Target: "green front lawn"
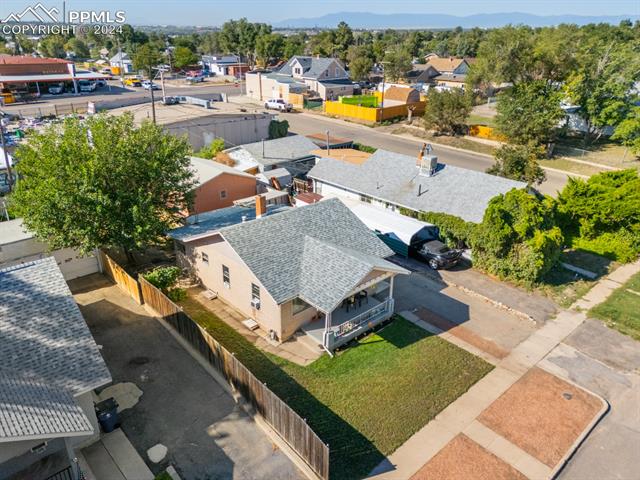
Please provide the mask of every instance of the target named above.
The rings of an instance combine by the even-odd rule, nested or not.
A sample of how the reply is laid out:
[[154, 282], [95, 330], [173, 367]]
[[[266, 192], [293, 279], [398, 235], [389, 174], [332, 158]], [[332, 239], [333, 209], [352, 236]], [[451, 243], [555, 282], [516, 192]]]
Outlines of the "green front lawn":
[[613, 292], [611, 296], [604, 302], [596, 306], [589, 311], [589, 315], [602, 320], [609, 326], [635, 339], [640, 341], [640, 272], [631, 278], [627, 283]]
[[190, 297], [181, 303], [186, 313], [205, 328], [274, 391], [307, 421], [321, 438], [331, 446], [331, 477], [338, 479], [362, 478], [386, 456], [394, 451], [442, 410], [492, 369], [491, 365], [454, 345], [429, 333], [398, 316], [386, 327], [366, 337], [333, 358], [325, 355], [307, 367], [303, 367], [257, 349], [239, 334], [206, 309], [196, 300]]

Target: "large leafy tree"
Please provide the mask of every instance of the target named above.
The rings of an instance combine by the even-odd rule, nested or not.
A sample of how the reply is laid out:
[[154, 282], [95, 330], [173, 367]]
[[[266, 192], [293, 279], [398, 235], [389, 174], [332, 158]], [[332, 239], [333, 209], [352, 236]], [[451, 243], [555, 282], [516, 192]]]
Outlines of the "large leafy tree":
[[554, 141], [558, 125], [564, 114], [560, 106], [562, 95], [558, 88], [548, 82], [540, 80], [518, 84], [498, 96], [496, 121], [499, 132], [507, 138], [509, 142], [519, 144], [526, 144], [530, 142], [537, 144], [546, 144]]
[[190, 148], [186, 140], [167, 134], [159, 127], [147, 121], [139, 127], [134, 126], [132, 115], [126, 114], [118, 117], [99, 115], [83, 121], [77, 118], [69, 118], [63, 123], [32, 134], [29, 141], [18, 148], [16, 155], [21, 160], [16, 167], [20, 178], [12, 197], [12, 202], [28, 229], [55, 249], [66, 247], [77, 248], [84, 252], [101, 247], [121, 247], [131, 258], [131, 252], [157, 242], [181, 217], [181, 210], [191, 203], [192, 175], [188, 168]]
[[136, 70], [142, 70], [146, 72], [149, 77], [153, 77], [153, 68], [163, 62], [163, 58], [160, 52], [155, 48], [149, 44], [143, 44], [137, 48], [132, 58], [133, 66]]
[[338, 58], [344, 62], [347, 58], [347, 53], [348, 49], [354, 42], [354, 38], [352, 30], [346, 22], [342, 21], [338, 24], [334, 36], [334, 45], [335, 43], [334, 51]]
[[188, 66], [196, 64], [198, 60], [198, 56], [190, 49], [184, 46], [178, 46], [174, 49], [173, 56], [173, 63], [176, 68], [184, 68]]
[[539, 184], [545, 180], [546, 176], [544, 171], [539, 164], [539, 160], [544, 157], [545, 149], [531, 142], [524, 145], [504, 145], [497, 149], [495, 153], [496, 163], [486, 171], [487, 173], [515, 180], [523, 181], [530, 185]]
[[387, 79], [393, 82], [403, 79], [412, 67], [412, 58], [409, 52], [404, 48], [400, 46], [396, 46], [386, 51], [384, 58], [384, 71]]
[[467, 118], [472, 108], [470, 97], [459, 89], [443, 91], [441, 92], [431, 88], [427, 97], [424, 116], [425, 127], [429, 130], [433, 130], [440, 134], [449, 135], [453, 135], [461, 132], [465, 124]]
[[286, 60], [294, 56], [304, 54], [306, 42], [307, 38], [305, 33], [297, 33], [299, 34], [290, 35], [286, 37], [284, 41], [283, 52], [283, 56]]
[[225, 52], [238, 54], [245, 58], [250, 65], [254, 64], [255, 58], [256, 39], [262, 35], [271, 33], [271, 26], [263, 23], [251, 23], [244, 17], [239, 20], [231, 20], [224, 23], [220, 31], [220, 45]]
[[606, 43], [599, 39], [594, 45], [588, 45], [581, 54], [579, 59], [580, 67], [570, 74], [565, 85], [565, 92], [570, 100], [580, 107], [580, 114], [586, 123], [585, 136], [585, 145], [601, 136], [605, 127], [616, 127], [627, 117], [634, 99], [630, 93], [640, 70], [640, 44], [636, 42], [612, 42]]
[[352, 45], [348, 51], [347, 57], [349, 68], [349, 72], [352, 79], [358, 81], [366, 80], [369, 76], [374, 64], [373, 52], [370, 45], [364, 45], [358, 46]]
[[284, 54], [284, 39], [283, 35], [270, 33], [271, 34], [264, 34], [257, 37], [256, 44], [256, 60], [259, 65], [263, 67], [269, 64], [269, 60], [274, 59], [278, 60], [282, 58]]

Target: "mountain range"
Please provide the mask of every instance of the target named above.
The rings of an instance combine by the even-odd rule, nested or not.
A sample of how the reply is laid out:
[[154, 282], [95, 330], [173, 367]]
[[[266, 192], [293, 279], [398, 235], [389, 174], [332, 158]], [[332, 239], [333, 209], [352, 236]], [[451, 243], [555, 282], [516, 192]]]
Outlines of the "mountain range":
[[397, 28], [403, 29], [422, 28], [453, 28], [459, 26], [465, 28], [479, 27], [484, 28], [500, 27], [509, 24], [523, 24], [535, 27], [549, 26], [567, 23], [582, 25], [590, 23], [605, 23], [616, 24], [625, 19], [635, 21], [640, 19], [640, 15], [583, 16], [570, 14], [543, 16], [517, 12], [477, 14], [468, 16], [458, 16], [441, 14], [408, 13], [386, 14], [379, 14], [363, 12], [339, 12], [318, 17], [289, 19], [272, 23], [274, 28], [333, 28], [343, 20], [353, 28], [362, 29], [374, 29]]

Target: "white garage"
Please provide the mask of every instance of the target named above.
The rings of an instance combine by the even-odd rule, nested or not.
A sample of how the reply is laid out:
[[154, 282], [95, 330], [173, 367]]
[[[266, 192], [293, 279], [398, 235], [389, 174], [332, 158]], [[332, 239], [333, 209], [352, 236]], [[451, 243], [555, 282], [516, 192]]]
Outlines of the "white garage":
[[41, 258], [51, 256], [55, 258], [63, 274], [65, 280], [69, 280], [101, 271], [96, 253], [86, 256], [73, 249], [67, 248], [49, 252], [46, 245], [35, 238], [31, 233], [24, 230], [21, 219], [17, 219], [0, 223], [0, 268], [8, 266], [31, 261]]

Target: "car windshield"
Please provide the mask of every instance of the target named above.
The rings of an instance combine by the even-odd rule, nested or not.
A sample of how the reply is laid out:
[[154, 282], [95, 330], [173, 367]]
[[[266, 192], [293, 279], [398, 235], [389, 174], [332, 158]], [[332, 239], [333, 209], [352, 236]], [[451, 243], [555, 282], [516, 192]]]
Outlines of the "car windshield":
[[439, 247], [436, 247], [436, 252], [439, 253], [445, 253], [450, 251], [450, 248], [445, 245], [443, 245]]

